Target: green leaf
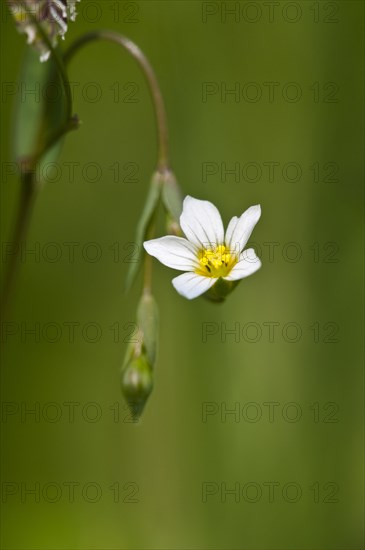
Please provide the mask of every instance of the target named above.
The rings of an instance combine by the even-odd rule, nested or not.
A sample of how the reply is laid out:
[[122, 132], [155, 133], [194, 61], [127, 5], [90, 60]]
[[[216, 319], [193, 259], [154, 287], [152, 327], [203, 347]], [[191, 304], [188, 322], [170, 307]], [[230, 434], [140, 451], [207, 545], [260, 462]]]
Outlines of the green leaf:
[[136, 277], [142, 262], [143, 252], [143, 242], [146, 238], [150, 224], [157, 207], [161, 191], [161, 174], [157, 171], [153, 176], [142, 214], [137, 225], [137, 228], [135, 238], [135, 243], [137, 246], [137, 250], [141, 250], [141, 254], [138, 262], [129, 263], [129, 268], [126, 279], [126, 292], [128, 292], [132, 285]]
[[178, 224], [180, 217], [182, 211], [183, 203], [182, 193], [180, 188], [173, 173], [169, 171], [164, 177], [164, 181], [162, 193], [163, 204], [170, 215]]
[[[31, 48], [26, 48], [18, 84], [17, 95], [15, 104], [14, 119], [13, 150], [15, 158], [19, 160], [30, 158], [43, 150], [51, 135], [66, 122], [66, 107], [65, 94], [61, 79], [52, 58], [47, 63], [40, 63], [39, 54]], [[40, 162], [38, 173], [40, 182], [49, 169], [49, 163], [55, 162], [61, 147], [61, 140], [44, 155]]]
[[150, 294], [143, 294], [139, 303], [137, 314], [137, 322], [142, 335], [143, 348], [144, 348], [146, 355], [151, 366], [153, 367], [156, 361], [159, 332], [159, 317], [158, 308], [154, 297]]

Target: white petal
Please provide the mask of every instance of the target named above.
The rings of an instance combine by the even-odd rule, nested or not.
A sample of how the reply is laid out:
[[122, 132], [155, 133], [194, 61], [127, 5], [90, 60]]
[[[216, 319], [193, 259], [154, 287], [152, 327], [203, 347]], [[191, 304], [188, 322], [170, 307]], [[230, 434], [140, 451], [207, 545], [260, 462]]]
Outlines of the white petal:
[[186, 271], [193, 271], [199, 264], [196, 252], [194, 245], [184, 238], [173, 236], [166, 236], [161, 238], [150, 240], [143, 243], [144, 248], [150, 255], [155, 257], [162, 263], [168, 267], [179, 270]]
[[183, 206], [183, 211], [180, 218], [180, 225], [187, 238], [198, 247], [217, 246], [224, 243], [224, 232], [223, 223], [218, 209], [211, 202], [196, 199], [187, 195], [184, 201]]
[[178, 276], [172, 280], [172, 284], [179, 294], [186, 298], [190, 300], [199, 296], [207, 291], [217, 280], [216, 278], [212, 278], [206, 277], [193, 273], [185, 273]]
[[242, 253], [240, 257], [240, 261], [234, 266], [228, 276], [223, 279], [232, 281], [241, 279], [246, 277], [256, 272], [262, 266], [260, 259], [256, 255], [254, 249], [251, 248], [246, 250]]
[[[225, 243], [228, 247], [230, 242], [233, 232], [234, 232], [238, 222], [239, 218], [235, 215], [230, 221], [227, 228], [225, 236]], [[241, 252], [241, 250], [237, 250], [232, 249], [232, 252], [237, 252], [239, 255]]]
[[261, 215], [261, 209], [260, 205], [256, 205], [249, 208], [242, 214], [240, 218], [235, 217], [231, 219], [226, 232], [225, 241], [226, 245], [233, 251], [240, 253], [243, 249], [249, 239], [251, 234]]

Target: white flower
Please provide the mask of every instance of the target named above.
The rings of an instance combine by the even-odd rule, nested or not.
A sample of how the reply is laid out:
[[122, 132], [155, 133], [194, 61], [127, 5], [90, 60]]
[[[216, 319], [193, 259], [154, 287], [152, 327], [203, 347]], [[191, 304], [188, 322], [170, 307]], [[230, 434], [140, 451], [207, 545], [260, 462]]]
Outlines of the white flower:
[[233, 217], [229, 223], [225, 234], [222, 220], [219, 211], [212, 203], [187, 196], [184, 201], [180, 222], [181, 227], [186, 237], [167, 236], [144, 242], [144, 247], [149, 254], [168, 267], [187, 272], [173, 279], [172, 283], [178, 293], [188, 299], [193, 299], [206, 292], [221, 278], [227, 281], [237, 281], [254, 273], [262, 266], [253, 249], [243, 250], [261, 214], [260, 205], [253, 206], [248, 209], [239, 217]]
[[19, 30], [27, 35], [27, 43], [32, 45], [40, 52], [40, 61], [46, 61], [50, 55], [50, 51], [47, 45], [44, 41], [32, 19], [30, 14], [42, 25], [54, 48], [57, 44], [57, 37], [59, 36], [63, 39], [68, 27], [68, 20], [74, 21], [76, 17], [76, 4], [79, 0], [7, 0], [11, 11], [12, 12]]

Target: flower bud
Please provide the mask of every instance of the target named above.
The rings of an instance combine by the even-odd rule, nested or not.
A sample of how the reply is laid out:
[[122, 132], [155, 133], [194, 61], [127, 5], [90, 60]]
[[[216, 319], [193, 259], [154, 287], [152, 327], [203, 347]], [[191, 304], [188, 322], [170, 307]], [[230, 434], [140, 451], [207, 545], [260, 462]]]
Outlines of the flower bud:
[[121, 382], [122, 392], [130, 409], [133, 420], [137, 422], [140, 417], [153, 388], [153, 371], [156, 360], [158, 339], [158, 308], [153, 296], [148, 292], [144, 292], [140, 300], [137, 312], [138, 334], [138, 341], [130, 344], [127, 350], [121, 373]]
[[123, 368], [121, 375], [121, 383], [122, 391], [130, 410], [133, 419], [136, 423], [138, 421], [153, 387], [153, 374], [152, 369], [145, 356], [143, 355], [134, 359]]

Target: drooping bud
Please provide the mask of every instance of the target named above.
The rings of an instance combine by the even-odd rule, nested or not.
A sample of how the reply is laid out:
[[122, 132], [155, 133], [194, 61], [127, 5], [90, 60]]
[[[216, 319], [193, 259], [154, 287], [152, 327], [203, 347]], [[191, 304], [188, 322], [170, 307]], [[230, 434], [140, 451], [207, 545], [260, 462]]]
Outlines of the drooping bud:
[[220, 277], [217, 281], [203, 296], [210, 301], [218, 303], [223, 302], [230, 293], [235, 289], [237, 285], [241, 281], [228, 281]]
[[7, 0], [10, 9], [15, 19], [19, 32], [27, 34], [27, 43], [33, 45], [40, 54], [40, 60], [45, 61], [49, 58], [50, 49], [36, 24], [40, 25], [54, 48], [57, 44], [57, 38], [60, 36], [63, 40], [68, 28], [68, 20], [74, 21], [76, 17], [76, 3], [81, 0]]
[[151, 366], [144, 355], [141, 356], [134, 359], [122, 370], [122, 375], [121, 379], [122, 391], [127, 403], [134, 421], [137, 422], [141, 415], [153, 387], [153, 374]]
[[137, 422], [140, 417], [153, 388], [153, 372], [156, 360], [158, 339], [158, 309], [155, 301], [153, 297], [150, 293], [144, 293], [140, 300], [137, 313], [138, 333], [137, 342], [130, 344], [127, 350], [121, 373], [121, 384], [123, 393], [131, 412], [132, 418]]

